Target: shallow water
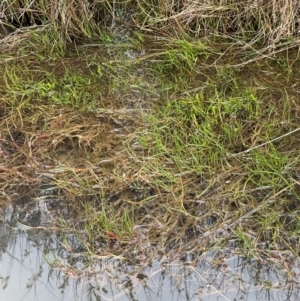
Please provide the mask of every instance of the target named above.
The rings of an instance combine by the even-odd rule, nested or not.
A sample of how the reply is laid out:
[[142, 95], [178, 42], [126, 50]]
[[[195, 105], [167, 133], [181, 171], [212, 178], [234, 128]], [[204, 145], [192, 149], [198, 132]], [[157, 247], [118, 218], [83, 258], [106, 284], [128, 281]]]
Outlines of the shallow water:
[[71, 300], [95, 301], [102, 300], [135, 300], [139, 301], [152, 300], [206, 300], [214, 301], [232, 300], [268, 300], [285, 301], [300, 300], [300, 263], [298, 258], [289, 258], [292, 266], [289, 270], [290, 276], [285, 272], [289, 269], [281, 268], [276, 259], [265, 261], [251, 259], [238, 255], [238, 251], [233, 248], [223, 249], [215, 249], [202, 255], [186, 254], [183, 258], [171, 253], [167, 256], [161, 256], [150, 265], [144, 262], [137, 265], [131, 265], [123, 259], [104, 257], [97, 260], [81, 256], [67, 251], [63, 243], [67, 239], [75, 249], [77, 241], [73, 234], [63, 234], [41, 228], [29, 228], [15, 221], [20, 218], [35, 226], [47, 224], [47, 217], [43, 212], [45, 208], [44, 201], [40, 201], [32, 204], [34, 214], [25, 216], [18, 206], [10, 206], [3, 209], [0, 227], [0, 283], [1, 301]]

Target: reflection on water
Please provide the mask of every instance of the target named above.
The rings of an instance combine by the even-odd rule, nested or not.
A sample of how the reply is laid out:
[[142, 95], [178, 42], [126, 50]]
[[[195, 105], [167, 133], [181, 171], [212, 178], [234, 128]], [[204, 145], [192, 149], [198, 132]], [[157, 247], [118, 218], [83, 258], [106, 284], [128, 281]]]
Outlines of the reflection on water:
[[[291, 301], [300, 299], [299, 258], [290, 257], [291, 265], [288, 269], [277, 264], [276, 257], [272, 261], [267, 261], [263, 264], [258, 260], [244, 258], [236, 254], [234, 250], [216, 249], [208, 253], [197, 256], [189, 254], [181, 258], [175, 254], [163, 255], [151, 264], [142, 263], [138, 265], [131, 265], [123, 259], [111, 258], [92, 258], [84, 257], [79, 253], [69, 253], [63, 243], [67, 239], [73, 250], [79, 247], [73, 234], [63, 235], [40, 228], [27, 228], [15, 222], [15, 218], [25, 220], [35, 226], [47, 224], [47, 219], [43, 212], [44, 203], [34, 204], [35, 209], [31, 211], [31, 215], [21, 216], [20, 210], [16, 207], [11, 206], [3, 210], [0, 228], [0, 284], [1, 300], [25, 301], [48, 300], [81, 300], [85, 301], [112, 300], [128, 301], [133, 300], [139, 301], [176, 300], [208, 300], [212, 301], [235, 300], [262, 300]], [[52, 262], [51, 267], [47, 262]]]

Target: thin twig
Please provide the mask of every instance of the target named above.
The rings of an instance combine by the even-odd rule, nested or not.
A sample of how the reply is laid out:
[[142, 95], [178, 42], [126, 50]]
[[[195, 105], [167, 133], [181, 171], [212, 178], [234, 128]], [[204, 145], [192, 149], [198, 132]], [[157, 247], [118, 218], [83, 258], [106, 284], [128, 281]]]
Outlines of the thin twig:
[[244, 151], [240, 152], [236, 154], [233, 154], [226, 157], [229, 158], [230, 158], [239, 156], [243, 154], [248, 153], [251, 151], [261, 147], [269, 144], [276, 141], [281, 139], [294, 133], [300, 130], [300, 128], [298, 128], [294, 130], [285, 134], [275, 138], [271, 140], [256, 146], [248, 149]]
[[192, 266], [189, 266], [202, 280], [206, 282], [207, 286], [213, 288], [215, 291], [217, 293], [225, 299], [225, 300], [230, 301], [231, 301], [231, 300], [227, 298], [224, 294], [210, 283]]

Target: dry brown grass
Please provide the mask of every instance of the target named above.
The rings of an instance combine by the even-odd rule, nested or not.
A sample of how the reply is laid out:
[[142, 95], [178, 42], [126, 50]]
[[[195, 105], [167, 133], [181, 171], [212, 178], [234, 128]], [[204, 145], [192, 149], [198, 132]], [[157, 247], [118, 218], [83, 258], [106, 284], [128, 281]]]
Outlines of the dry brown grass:
[[281, 43], [298, 35], [299, 29], [299, 4], [297, 0], [275, 1], [251, 0], [247, 1], [239, 0], [226, 1], [222, 0], [197, 1], [189, 0], [176, 2], [170, 1], [147, 2], [143, 1], [95, 1], [91, 2], [86, 0], [75, 1], [30, 1], [26, 0], [20, 1], [3, 1], [0, 7], [0, 13], [2, 18], [3, 32], [11, 26], [48, 25], [50, 24], [55, 27], [64, 41], [76, 37], [90, 37], [98, 33], [101, 26], [113, 29], [118, 25], [127, 26], [133, 26], [147, 32], [156, 32], [174, 34], [179, 32], [183, 35], [202, 37], [228, 38], [236, 42], [243, 41], [249, 44], [249, 48], [262, 44], [268, 45], [272, 48]]

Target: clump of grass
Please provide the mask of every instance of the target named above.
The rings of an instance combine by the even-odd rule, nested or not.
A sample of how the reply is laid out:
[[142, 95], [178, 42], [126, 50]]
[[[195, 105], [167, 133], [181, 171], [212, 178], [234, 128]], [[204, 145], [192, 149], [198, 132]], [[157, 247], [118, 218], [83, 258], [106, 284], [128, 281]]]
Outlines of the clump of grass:
[[[192, 95], [189, 97], [169, 101], [164, 105], [157, 108], [158, 112], [153, 115], [145, 115], [147, 122], [151, 127], [141, 134], [140, 143], [145, 149], [149, 149], [150, 161], [152, 156], [154, 162], [159, 161], [158, 166], [162, 161], [176, 169], [180, 173], [187, 171], [200, 174], [204, 172], [210, 172], [224, 165], [226, 156], [233, 152], [237, 152], [245, 147], [249, 140], [248, 123], [253, 122], [260, 118], [260, 103], [258, 97], [252, 92], [247, 90], [243, 92], [239, 90], [240, 96], [231, 96], [221, 95], [216, 90], [214, 95], [207, 99], [204, 93]], [[166, 157], [160, 159], [161, 155]]]
[[277, 149], [272, 145], [271, 145], [263, 150], [253, 151], [251, 157], [252, 158], [251, 163], [246, 165], [247, 172], [249, 181], [256, 185], [266, 186], [272, 184], [273, 189], [280, 188], [281, 185], [285, 186], [291, 184], [291, 178], [289, 162], [290, 162], [289, 158], [286, 155], [279, 153]]
[[210, 54], [210, 49], [200, 41], [189, 41], [186, 39], [175, 39], [166, 41], [162, 51], [157, 55], [156, 59], [151, 62], [151, 67], [157, 71], [162, 81], [166, 83], [172, 83], [174, 88], [173, 89], [177, 88], [182, 91], [191, 80], [195, 77], [196, 72], [196, 66], [200, 64], [205, 64]]
[[101, 204], [97, 205], [95, 204], [87, 203], [83, 204], [84, 209], [84, 213], [82, 219], [87, 221], [85, 225], [86, 231], [90, 242], [92, 242], [93, 247], [96, 247], [95, 242], [100, 241], [104, 242], [108, 242], [111, 240], [125, 241], [129, 241], [131, 234], [132, 229], [134, 225], [134, 221], [133, 210], [127, 209], [121, 206], [113, 206], [109, 205], [107, 201], [102, 194]]
[[66, 106], [69, 105], [86, 110], [96, 109], [96, 95], [92, 95], [93, 78], [87, 74], [68, 75], [70, 71], [66, 67], [65, 69], [63, 77], [58, 80], [51, 71], [36, 70], [34, 74], [28, 65], [23, 66], [19, 65], [15, 65], [5, 69], [4, 78], [6, 88], [6, 92], [12, 96], [8, 98], [8, 103], [19, 110], [32, 107], [35, 103], [50, 100], [53, 105], [58, 104]]

